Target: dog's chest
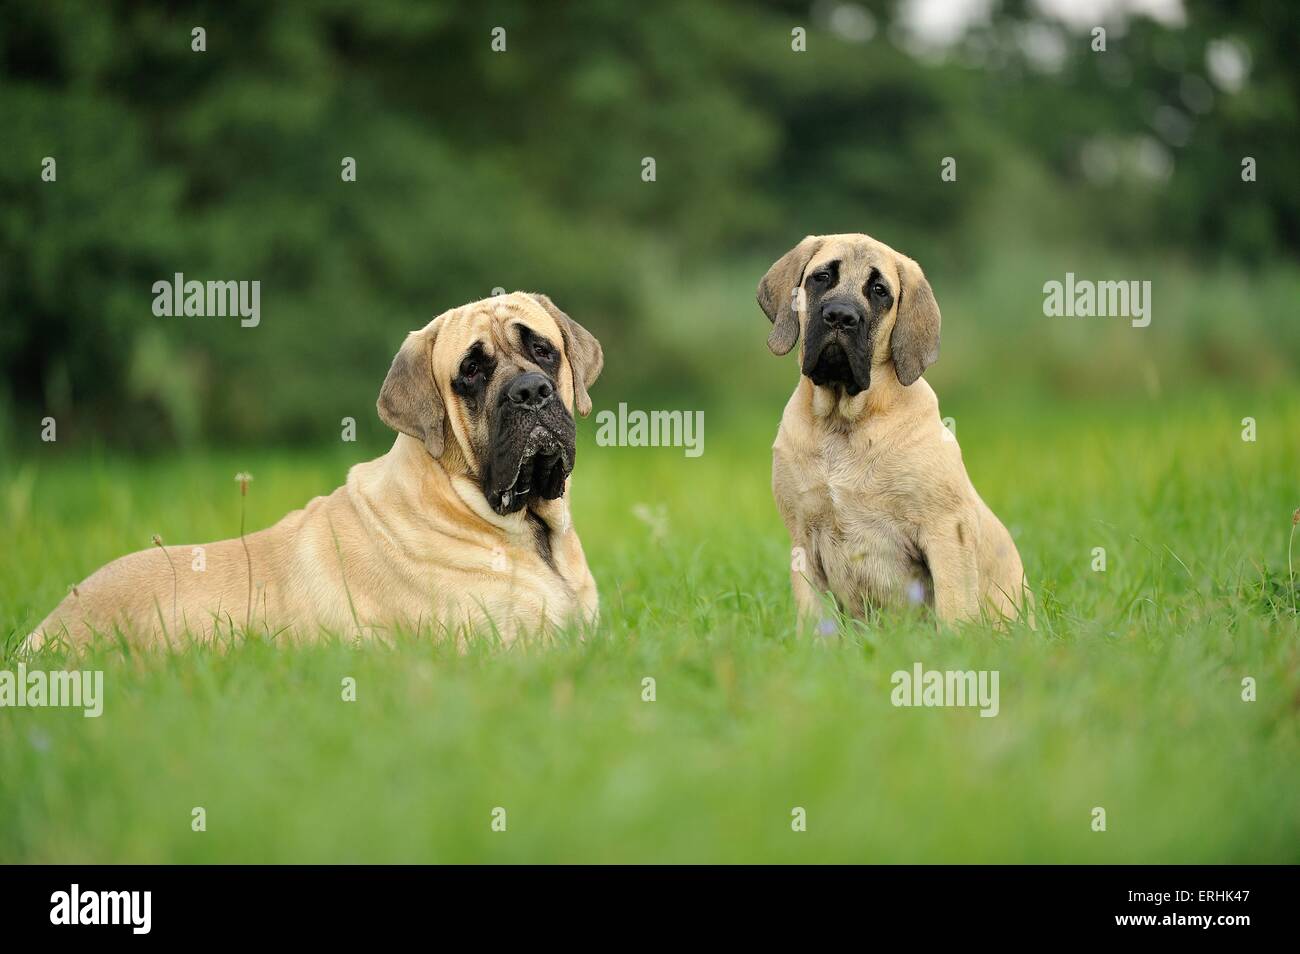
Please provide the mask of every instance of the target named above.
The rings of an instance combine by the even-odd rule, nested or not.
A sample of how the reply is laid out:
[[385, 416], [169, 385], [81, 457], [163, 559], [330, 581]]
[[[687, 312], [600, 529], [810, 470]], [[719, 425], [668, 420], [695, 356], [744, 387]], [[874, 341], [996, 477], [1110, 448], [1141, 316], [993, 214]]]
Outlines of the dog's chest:
[[846, 439], [830, 435], [816, 454], [799, 461], [799, 489], [790, 502], [810, 550], [809, 556], [842, 606], [855, 613], [867, 606], [933, 604], [932, 583], [925, 562], [897, 513], [897, 498], [888, 490], [898, 483], [889, 476], [889, 460], [852, 446]]

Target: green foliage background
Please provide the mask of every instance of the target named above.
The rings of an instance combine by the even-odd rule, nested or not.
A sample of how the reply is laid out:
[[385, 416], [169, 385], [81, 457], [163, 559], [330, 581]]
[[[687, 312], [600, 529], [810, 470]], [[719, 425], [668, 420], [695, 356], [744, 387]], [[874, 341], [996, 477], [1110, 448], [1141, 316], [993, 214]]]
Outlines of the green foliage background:
[[[6, 147], [0, 169], [0, 395], [11, 442], [36, 442], [43, 414], [59, 420], [61, 449], [105, 443], [161, 447], [205, 441], [246, 444], [337, 439], [340, 418], [355, 416], [367, 441], [385, 439], [371, 406], [400, 336], [442, 310], [502, 288], [545, 290], [602, 338], [609, 361], [596, 406], [637, 398], [708, 406], [787, 393], [794, 369], [766, 356], [753, 287], [767, 265], [806, 232], [865, 231], [916, 257], [928, 270], [945, 315], [945, 358], [931, 375], [945, 396], [973, 392], [1155, 395], [1217, 379], [1266, 387], [1294, 376], [1300, 351], [1295, 254], [1300, 244], [1300, 193], [1292, 180], [1298, 141], [1294, 3], [1189, 4], [1185, 24], [1168, 26], [1139, 16], [1109, 22], [1107, 52], [1029, 3], [999, 3], [943, 54], [919, 52], [894, 4], [614, 3], [452, 5], [381, 0], [360, 4], [327, 1], [297, 4], [0, 3], [0, 115]], [[1153, 327], [1044, 319], [1041, 284], [1065, 275], [1154, 281]], [[263, 323], [153, 317], [151, 284], [180, 271], [190, 278], [261, 280]], [[1210, 43], [1229, 41], [1246, 50], [1250, 72], [1239, 92], [1221, 90], [1206, 66]], [[844, 9], [870, 25], [865, 43], [846, 37]], [[1167, 179], [1142, 174], [1142, 157], [1166, 161]], [[341, 182], [341, 157], [356, 157], [359, 181]], [[1258, 160], [1258, 182], [1241, 182], [1242, 156]], [[1043, 43], [1061, 53], [1052, 69], [1035, 65]], [[40, 181], [42, 157], [57, 159], [57, 183]], [[190, 29], [207, 29], [207, 52], [191, 52]], [[940, 181], [943, 156], [957, 159], [958, 181]], [[807, 29], [807, 53], [791, 52], [792, 28]], [[492, 27], [507, 29], [507, 52], [490, 50]], [[656, 158], [657, 182], [641, 181], [644, 156]], [[1090, 150], [1111, 172], [1085, 175]]]

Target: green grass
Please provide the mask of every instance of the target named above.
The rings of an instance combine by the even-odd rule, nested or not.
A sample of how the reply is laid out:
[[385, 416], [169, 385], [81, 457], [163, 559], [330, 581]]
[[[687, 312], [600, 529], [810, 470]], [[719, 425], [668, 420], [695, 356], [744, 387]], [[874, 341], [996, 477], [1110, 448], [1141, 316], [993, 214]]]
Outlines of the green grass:
[[[480, 643], [461, 655], [428, 639], [403, 638], [395, 648], [334, 644], [287, 649], [253, 641], [227, 651], [126, 657], [107, 649], [75, 665], [106, 670], [103, 717], [50, 709], [0, 709], [0, 862], [429, 861], [1300, 862], [1300, 682], [1295, 588], [1287, 568], [1291, 513], [1300, 503], [1300, 393], [1101, 404], [950, 406], [973, 481], [1014, 534], [1039, 601], [1038, 630], [937, 632], [917, 621], [883, 619], [825, 640], [795, 641], [786, 538], [767, 488], [779, 406], [707, 413], [705, 456], [688, 460], [678, 450], [596, 449], [585, 421], [574, 490], [575, 518], [601, 591], [603, 617], [596, 635], [501, 650]], [[146, 461], [53, 453], [0, 463], [0, 512], [8, 529], [0, 558], [0, 638], [8, 634], [7, 669], [18, 640], [80, 577], [159, 533], [170, 544], [232, 536], [240, 519], [235, 471], [252, 470], [248, 526], [259, 527], [337, 484], [362, 452], [345, 445], [316, 453], [203, 453]], [[894, 708], [889, 675], [920, 661], [929, 669], [998, 669], [1002, 712], [986, 720], [971, 709]], [[1240, 440], [1242, 417], [1257, 418], [1258, 442]], [[207, 832], [190, 831], [193, 807], [206, 808]], [[341, 680], [357, 679], [358, 701], [341, 701]], [[1258, 702], [1241, 701], [1244, 676], [1257, 680]], [[807, 810], [807, 832], [791, 831], [793, 807]], [[1090, 830], [1095, 806], [1107, 810], [1107, 832]], [[494, 807], [507, 809], [507, 831], [490, 830]], [[1090, 569], [1096, 546], [1107, 548], [1106, 572]], [[644, 678], [656, 679], [656, 702], [641, 701]], [[63, 666], [53, 654], [29, 665]]]

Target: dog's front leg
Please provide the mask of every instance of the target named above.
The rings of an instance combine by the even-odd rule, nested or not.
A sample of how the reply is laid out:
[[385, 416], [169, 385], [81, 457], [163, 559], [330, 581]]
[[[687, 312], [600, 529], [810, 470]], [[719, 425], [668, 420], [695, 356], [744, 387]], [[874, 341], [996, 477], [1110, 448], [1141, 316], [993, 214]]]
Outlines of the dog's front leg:
[[810, 630], [815, 633], [819, 631], [821, 618], [827, 615], [825, 603], [828, 586], [825, 581], [820, 579], [820, 573], [809, 566], [799, 567], [801, 547], [795, 547], [793, 551], [791, 576], [797, 614], [797, 634], [801, 637]]
[[928, 527], [921, 535], [919, 542], [928, 564], [934, 587], [934, 608], [940, 623], [947, 624], [978, 618], [980, 614], [977, 548], [970, 529], [954, 518], [941, 526]]
[[809, 534], [797, 532], [792, 527], [791, 578], [797, 613], [797, 635], [801, 638], [807, 634], [827, 636], [837, 632], [837, 607], [821, 561], [821, 555], [815, 547]]

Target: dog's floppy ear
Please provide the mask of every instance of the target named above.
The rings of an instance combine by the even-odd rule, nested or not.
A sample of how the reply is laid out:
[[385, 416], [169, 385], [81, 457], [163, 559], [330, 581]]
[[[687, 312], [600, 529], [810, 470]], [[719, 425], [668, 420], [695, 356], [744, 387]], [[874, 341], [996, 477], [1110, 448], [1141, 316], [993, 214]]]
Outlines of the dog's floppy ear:
[[758, 284], [757, 301], [773, 325], [767, 344], [774, 354], [783, 355], [789, 352], [798, 340], [800, 330], [799, 319], [794, 300], [794, 293], [801, 285], [805, 268], [822, 244], [820, 237], [809, 235], [774, 263]]
[[574, 406], [580, 415], [587, 416], [593, 407], [587, 389], [596, 381], [603, 367], [603, 351], [599, 342], [592, 334], [557, 307], [547, 295], [540, 293], [527, 293], [548, 312], [558, 325], [564, 340], [564, 348], [573, 372]]
[[913, 384], [939, 357], [941, 316], [934, 294], [919, 265], [911, 259], [899, 254], [898, 263], [902, 285], [899, 291], [896, 320], [891, 335], [891, 355], [899, 381], [905, 386]]
[[394, 358], [377, 400], [377, 408], [380, 419], [391, 428], [422, 441], [433, 458], [440, 458], [444, 449], [445, 405], [433, 379], [432, 354], [435, 331], [431, 328], [410, 333]]

